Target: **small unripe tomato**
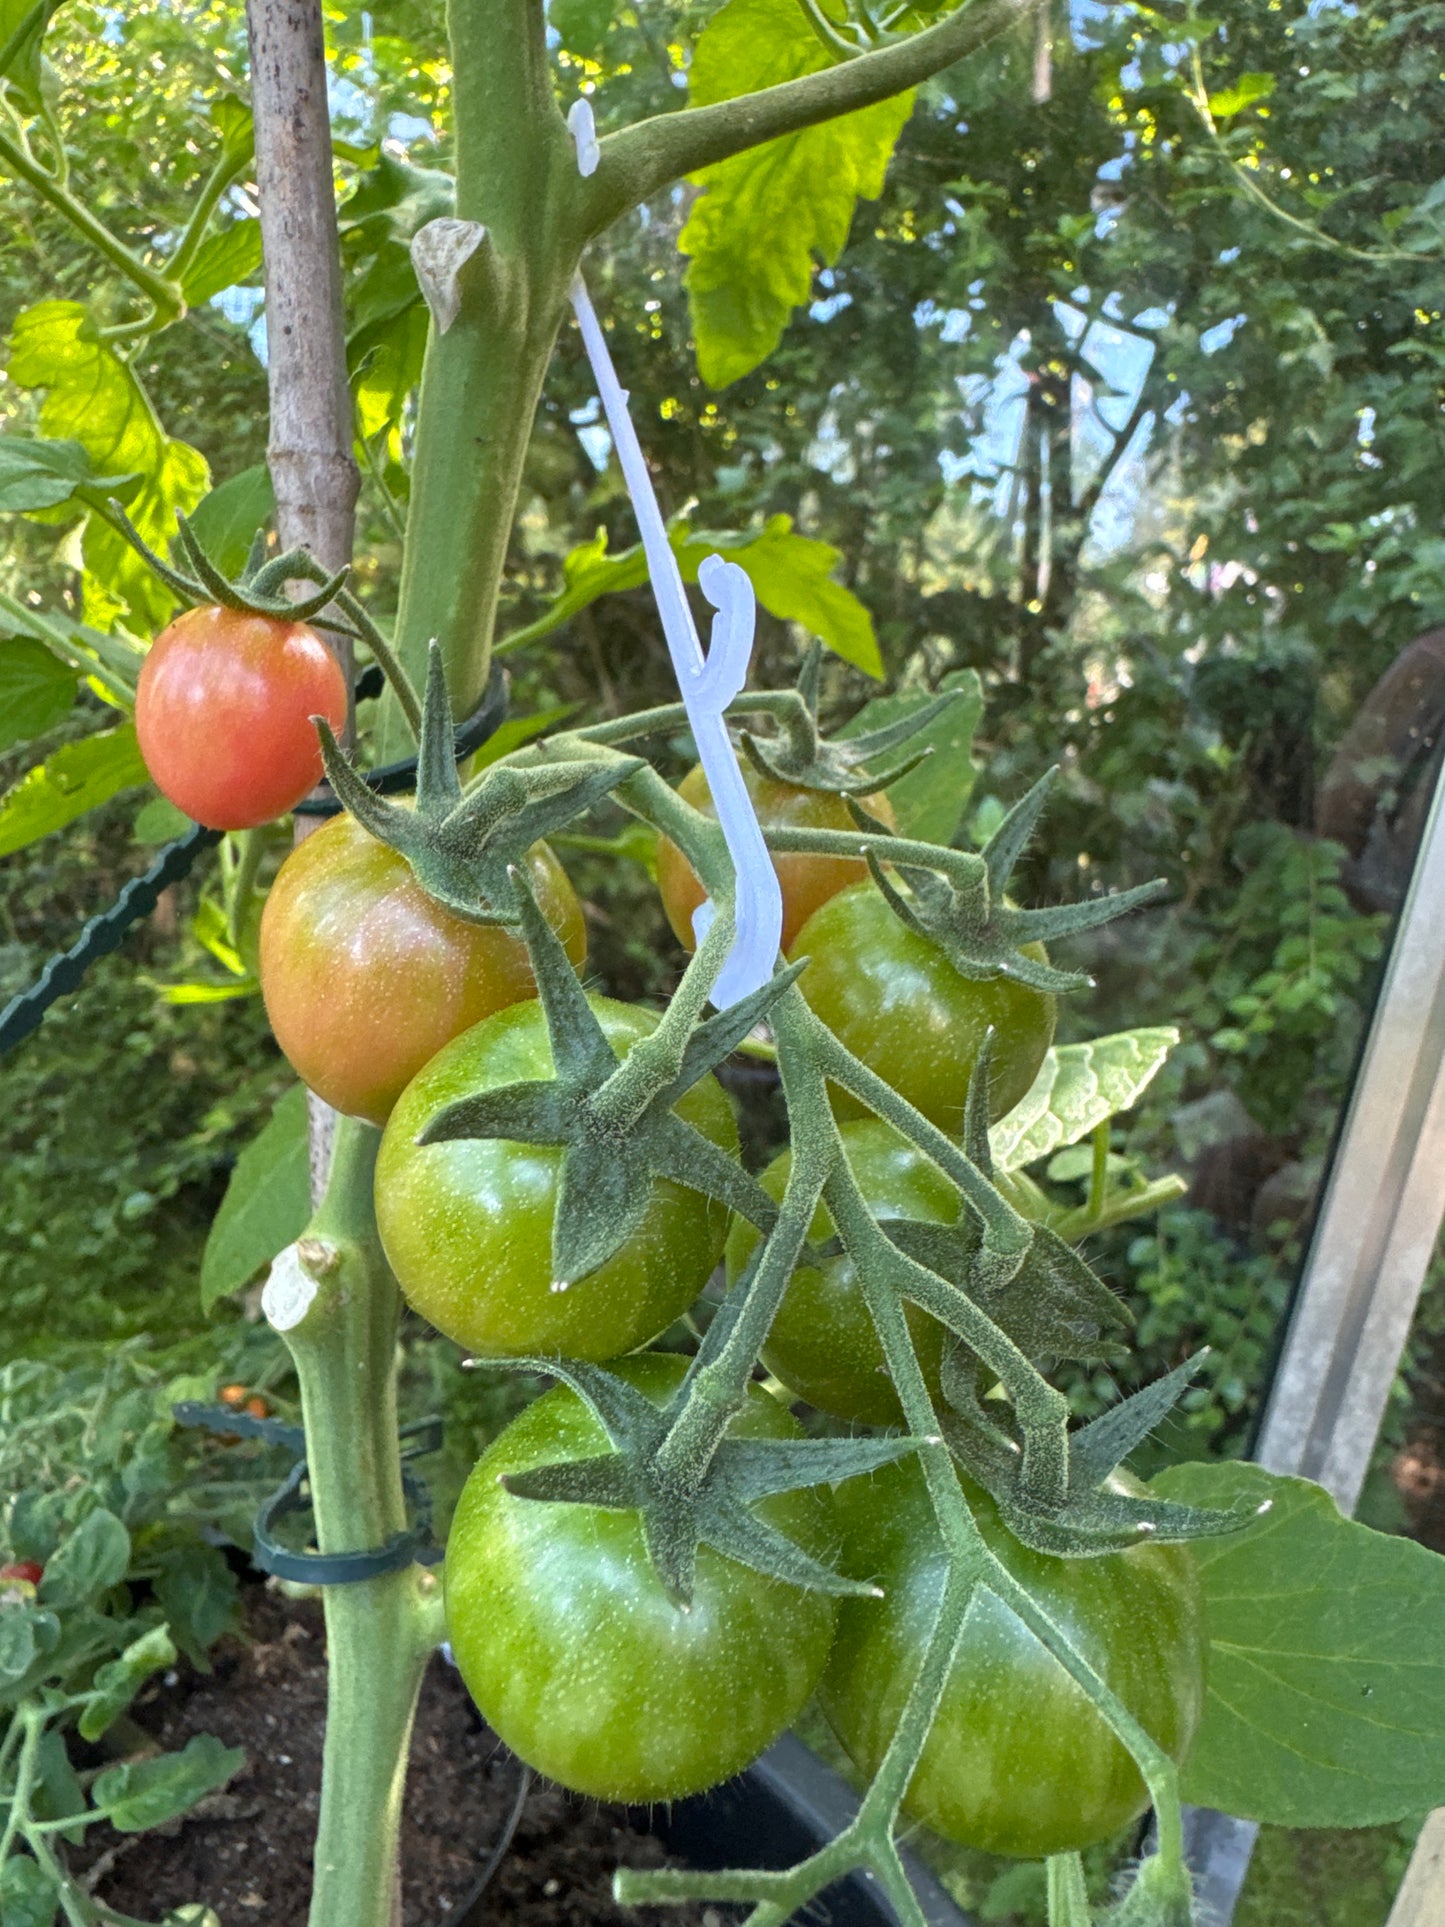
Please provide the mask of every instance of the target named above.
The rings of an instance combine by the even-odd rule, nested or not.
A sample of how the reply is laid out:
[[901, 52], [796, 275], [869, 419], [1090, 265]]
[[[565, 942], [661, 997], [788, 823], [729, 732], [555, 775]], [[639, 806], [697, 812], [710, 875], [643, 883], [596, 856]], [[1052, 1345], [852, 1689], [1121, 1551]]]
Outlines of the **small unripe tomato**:
[[[788, 949], [804, 923], [829, 897], [869, 874], [863, 858], [781, 853], [772, 856], [783, 897], [782, 949]], [[740, 764], [748, 792], [762, 827], [857, 830], [845, 798], [834, 793], [811, 790], [762, 775], [750, 761]], [[676, 936], [690, 952], [696, 947], [691, 917], [706, 895], [682, 852], [669, 839], [661, 838], [657, 850], [657, 880], [664, 908]], [[680, 782], [678, 795], [711, 818], [716, 814], [703, 768], [699, 764]], [[862, 799], [867, 810], [891, 828], [895, 817], [887, 797], [879, 794]]]
[[[277, 1042], [302, 1081], [337, 1110], [383, 1125], [405, 1086], [444, 1046], [484, 1018], [536, 993], [527, 951], [521, 936], [507, 926], [467, 924], [444, 909], [422, 889], [404, 858], [343, 814], [309, 836], [286, 858], [268, 897], [261, 922], [259, 971], [266, 1007]], [[525, 859], [538, 904], [579, 970], [586, 960], [586, 932], [581, 906], [563, 868], [546, 844], [538, 843]]]
[[[905, 925], [870, 878], [836, 895], [808, 920], [789, 953], [810, 960], [798, 983], [804, 999], [841, 1043], [937, 1126], [955, 1137], [961, 1130], [972, 1071], [989, 1030], [993, 1031], [989, 1096], [990, 1121], [1004, 1117], [1027, 1093], [1053, 1040], [1057, 1003], [1053, 996], [1001, 976], [982, 982], [961, 976], [940, 944]], [[833, 1100], [839, 1117], [860, 1115], [865, 1107], [838, 1089]], [[1047, 962], [1042, 944], [1022, 945], [1024, 955]]]
[[304, 623], [209, 605], [186, 611], [155, 640], [141, 668], [134, 721], [148, 772], [164, 795], [183, 812], [210, 828], [229, 831], [256, 827], [290, 811], [322, 778], [322, 758], [313, 716], [322, 715], [338, 733], [346, 726], [349, 695], [342, 669], [320, 635]]

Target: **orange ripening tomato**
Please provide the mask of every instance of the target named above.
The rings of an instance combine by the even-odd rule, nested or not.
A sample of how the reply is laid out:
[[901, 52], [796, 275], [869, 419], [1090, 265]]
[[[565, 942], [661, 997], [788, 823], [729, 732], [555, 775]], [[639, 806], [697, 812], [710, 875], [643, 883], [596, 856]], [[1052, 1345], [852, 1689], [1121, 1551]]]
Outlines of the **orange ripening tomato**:
[[[797, 854], [774, 854], [773, 861], [783, 895], [782, 949], [789, 950], [800, 928], [817, 909], [839, 891], [869, 875], [863, 858]], [[764, 776], [746, 758], [740, 763], [748, 792], [762, 827], [857, 830], [845, 798], [835, 793], [811, 790]], [[657, 880], [664, 908], [676, 936], [690, 952], [696, 947], [691, 917], [704, 898], [703, 888], [683, 854], [669, 839], [661, 838], [657, 849]], [[716, 816], [703, 768], [699, 764], [681, 781], [677, 794], [708, 816]], [[865, 808], [892, 829], [895, 814], [886, 796], [877, 794], [861, 799]]]
[[323, 715], [337, 733], [345, 729], [349, 695], [342, 670], [321, 636], [304, 623], [206, 604], [181, 615], [155, 640], [140, 671], [135, 716], [139, 746], [152, 779], [171, 803], [208, 828], [230, 831], [256, 827], [286, 813], [322, 779], [322, 761], [313, 715]]
[[[484, 1018], [536, 993], [525, 943], [510, 927], [469, 924], [445, 911], [416, 881], [405, 859], [344, 814], [303, 840], [285, 860], [265, 905], [260, 932], [260, 977], [268, 1015], [282, 1051], [307, 1086], [340, 1111], [383, 1125], [403, 1088], [445, 1045]], [[527, 856], [530, 881], [540, 906], [578, 970], [586, 961], [586, 932], [581, 906], [564, 870], [546, 844], [538, 843]]]

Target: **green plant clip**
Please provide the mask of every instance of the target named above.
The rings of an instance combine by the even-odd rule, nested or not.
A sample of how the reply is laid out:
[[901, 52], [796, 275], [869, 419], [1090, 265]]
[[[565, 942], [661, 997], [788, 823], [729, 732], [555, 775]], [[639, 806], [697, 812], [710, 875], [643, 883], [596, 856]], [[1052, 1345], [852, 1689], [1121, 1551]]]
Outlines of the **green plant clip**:
[[402, 1451], [402, 1489], [416, 1519], [412, 1525], [390, 1536], [381, 1547], [342, 1553], [321, 1553], [285, 1547], [271, 1529], [285, 1515], [310, 1510], [304, 1430], [279, 1420], [255, 1418], [223, 1406], [184, 1401], [171, 1407], [176, 1423], [217, 1433], [258, 1438], [298, 1454], [285, 1480], [261, 1505], [255, 1517], [253, 1559], [264, 1571], [290, 1582], [321, 1587], [356, 1584], [404, 1569], [414, 1563], [430, 1565], [440, 1562], [444, 1549], [433, 1539], [431, 1498], [425, 1483], [410, 1470], [407, 1461], [441, 1449], [443, 1421], [432, 1416], [401, 1428], [398, 1437], [409, 1442]]

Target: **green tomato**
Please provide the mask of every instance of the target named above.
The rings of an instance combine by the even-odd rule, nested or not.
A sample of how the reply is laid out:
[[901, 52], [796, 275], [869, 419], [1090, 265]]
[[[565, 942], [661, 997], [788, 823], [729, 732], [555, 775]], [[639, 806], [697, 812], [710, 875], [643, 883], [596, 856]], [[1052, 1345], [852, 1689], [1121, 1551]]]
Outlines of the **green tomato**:
[[[904, 1802], [908, 1812], [954, 1842], [995, 1853], [1032, 1858], [1078, 1850], [1111, 1838], [1146, 1810], [1148, 1793], [1133, 1760], [1065, 1669], [1001, 1602], [986, 1593], [969, 1612], [934, 1722]], [[1080, 1651], [1154, 1740], [1177, 1762], [1186, 1756], [1202, 1714], [1205, 1642], [1201, 1588], [1189, 1548], [1142, 1543], [1123, 1553], [1076, 1559], [1054, 1558], [1023, 1547], [1009, 1534], [989, 1496], [965, 1479], [964, 1489], [990, 1550]], [[848, 1483], [838, 1493], [847, 1571], [883, 1585], [884, 1600], [844, 1600], [833, 1654], [818, 1697], [825, 1715], [859, 1770], [871, 1777], [882, 1760], [921, 1662], [945, 1581], [946, 1560], [921, 1471], [912, 1461]]]
[[[408, 1085], [395, 1106], [380, 1147], [375, 1180], [376, 1215], [383, 1245], [406, 1299], [439, 1330], [477, 1353], [490, 1356], [544, 1354], [603, 1361], [633, 1350], [665, 1330], [695, 1299], [722, 1253], [729, 1214], [723, 1205], [669, 1180], [655, 1180], [648, 1215], [617, 1253], [593, 1274], [554, 1291], [551, 1249], [563, 1150], [488, 1138], [418, 1146], [417, 1137], [442, 1108], [469, 1094], [553, 1075], [553, 1061], [541, 1005], [530, 1000], [509, 1006], [466, 1032], [437, 1054]], [[725, 1095], [710, 1075], [691, 1088], [676, 1105], [678, 1114], [732, 1153], [737, 1149], [736, 1126]], [[622, 1056], [659, 1021], [650, 1011], [595, 997], [591, 1004], [612, 1047]]]
[[[517, 1498], [500, 1483], [501, 1476], [553, 1462], [596, 1456], [609, 1448], [604, 1427], [575, 1393], [559, 1385], [533, 1404], [502, 1433], [477, 1464], [464, 1490], [449, 1535], [445, 1566], [445, 1599], [449, 1638], [463, 1679], [487, 1722], [519, 1757], [554, 1780], [587, 1796], [640, 1803], [671, 1800], [703, 1790], [739, 1772], [791, 1723], [814, 1689], [827, 1658], [836, 1612], [833, 1598], [757, 1574], [705, 1545], [699, 1548], [692, 1605], [683, 1611], [670, 1601], [651, 1565], [637, 1513]], [[836, 1545], [836, 1527], [827, 1493], [816, 1488], [773, 1497], [756, 1507], [760, 1516], [821, 1558]], [[755, 1384], [731, 1429], [733, 1437], [798, 1437], [799, 1427], [773, 1398]], [[659, 1405], [665, 1404], [687, 1368], [685, 1359], [650, 1353], [614, 1368]]]
[[[790, 1391], [820, 1409], [855, 1422], [873, 1425], [899, 1424], [903, 1417], [851, 1257], [844, 1253], [815, 1266], [801, 1265], [794, 1273], [762, 1354], [765, 1365]], [[934, 1163], [882, 1121], [871, 1119], [841, 1125], [840, 1133], [852, 1172], [875, 1218], [951, 1223], [959, 1216], [960, 1195]], [[937, 1399], [945, 1328], [916, 1306], [907, 1305], [906, 1315], [930, 1394]], [[759, 1240], [757, 1228], [737, 1217], [728, 1236], [726, 1255], [730, 1283], [738, 1277]], [[761, 1174], [760, 1181], [771, 1197], [780, 1201], [791, 1167], [791, 1151], [785, 1151]], [[820, 1243], [833, 1236], [834, 1226], [826, 1207], [819, 1203], [810, 1228], [810, 1239]]]
[[[811, 959], [799, 982], [805, 1000], [842, 1043], [942, 1130], [960, 1134], [969, 1080], [988, 1029], [994, 1029], [989, 1114], [994, 1121], [1006, 1115], [1028, 1091], [1052, 1041], [1056, 1018], [1055, 998], [1001, 977], [980, 983], [961, 977], [938, 944], [905, 926], [871, 880], [840, 891], [810, 917], [788, 954]], [[834, 1099], [839, 1115], [858, 1115], [863, 1107], [840, 1091]], [[1046, 961], [1042, 945], [1024, 945], [1024, 954]]]

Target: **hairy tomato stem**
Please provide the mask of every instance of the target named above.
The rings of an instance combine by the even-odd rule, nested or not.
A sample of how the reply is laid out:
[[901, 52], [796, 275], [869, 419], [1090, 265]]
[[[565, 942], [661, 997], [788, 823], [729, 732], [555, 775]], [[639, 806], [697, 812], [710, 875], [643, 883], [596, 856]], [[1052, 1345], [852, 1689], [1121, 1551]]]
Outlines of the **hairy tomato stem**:
[[[378, 1242], [372, 1199], [372, 1176], [381, 1134], [371, 1125], [345, 1117], [338, 1122], [329, 1186], [297, 1249], [318, 1290], [303, 1318], [284, 1334], [300, 1379], [317, 1547], [325, 1554], [375, 1549], [406, 1525], [397, 1428], [395, 1359], [400, 1297]], [[421, 1677], [438, 1635], [435, 1576], [415, 1567], [324, 1590], [328, 1655], [328, 1709], [310, 1927], [395, 1927], [399, 1831], [409, 1741]]]

